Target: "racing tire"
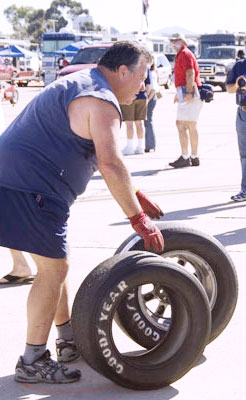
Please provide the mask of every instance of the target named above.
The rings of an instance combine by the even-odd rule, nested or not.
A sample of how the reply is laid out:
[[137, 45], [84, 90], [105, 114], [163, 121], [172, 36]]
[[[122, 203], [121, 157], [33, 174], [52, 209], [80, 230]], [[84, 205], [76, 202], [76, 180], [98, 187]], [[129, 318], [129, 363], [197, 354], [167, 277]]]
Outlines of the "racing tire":
[[[113, 256], [96, 267], [86, 278], [79, 288], [74, 301], [72, 311], [72, 324], [75, 342], [82, 356], [93, 369], [120, 385], [134, 390], [148, 390], [157, 389], [168, 385], [180, 378], [192, 368], [201, 356], [210, 334], [211, 324], [211, 314], [207, 296], [199, 281], [177, 264], [169, 262], [159, 256], [146, 252], [135, 251]], [[112, 328], [115, 312], [121, 302], [129, 291], [139, 286], [150, 282], [161, 284], [162, 289], [169, 296], [172, 310], [172, 322], [168, 334], [150, 350], [142, 349], [138, 351], [123, 353], [118, 350], [113, 337]]]
[[226, 84], [225, 83], [221, 83], [219, 86], [221, 87], [222, 92], [225, 92], [226, 90]]
[[[212, 324], [209, 343], [220, 335], [230, 321], [236, 306], [238, 294], [238, 284], [236, 272], [233, 262], [223, 245], [213, 237], [207, 234], [184, 225], [173, 222], [156, 222], [164, 238], [165, 243], [165, 247], [161, 256], [167, 259], [176, 261], [199, 279], [207, 294], [209, 301], [212, 317]], [[158, 287], [154, 288], [150, 292], [144, 293], [139, 288], [132, 291], [121, 304], [116, 313], [115, 319], [120, 327], [135, 341], [144, 348], [149, 349], [156, 345], [156, 340], [153, 340], [153, 336], [147, 336], [143, 334], [142, 330], [138, 329], [134, 316], [136, 312], [148, 328], [154, 329], [160, 340], [167, 333], [170, 320], [161, 315], [167, 305], [161, 299], [158, 306], [154, 310], [148, 305], [158, 297]], [[139, 250], [144, 250], [144, 242], [138, 234], [133, 234], [120, 245], [115, 254], [120, 254], [126, 251]]]

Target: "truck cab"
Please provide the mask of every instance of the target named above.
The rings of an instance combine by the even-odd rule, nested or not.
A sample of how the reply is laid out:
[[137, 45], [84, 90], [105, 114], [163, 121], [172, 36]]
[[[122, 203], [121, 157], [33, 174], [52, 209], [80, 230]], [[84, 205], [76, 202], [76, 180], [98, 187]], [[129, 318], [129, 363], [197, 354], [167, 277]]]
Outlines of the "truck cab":
[[227, 77], [233, 66], [238, 59], [238, 51], [245, 49], [241, 46], [226, 46], [213, 46], [207, 47], [203, 53], [202, 57], [198, 58], [198, 62], [200, 69], [200, 77], [203, 82], [211, 84], [214, 86], [220, 86], [223, 92], [226, 90], [226, 81]]

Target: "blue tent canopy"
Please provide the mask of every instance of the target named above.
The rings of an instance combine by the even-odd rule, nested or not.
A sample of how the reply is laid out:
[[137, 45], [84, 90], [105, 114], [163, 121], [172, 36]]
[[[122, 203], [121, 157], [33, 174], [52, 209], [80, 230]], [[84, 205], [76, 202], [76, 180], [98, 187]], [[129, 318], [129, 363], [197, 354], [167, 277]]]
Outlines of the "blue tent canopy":
[[17, 58], [21, 57], [30, 58], [34, 57], [32, 52], [21, 47], [16, 45], [10, 45], [10, 46], [1, 50], [0, 51], [0, 56], [3, 57], [10, 57]]
[[64, 54], [68, 57], [72, 57], [73, 56], [77, 53], [79, 49], [90, 44], [90, 42], [86, 40], [82, 40], [84, 41], [74, 42], [73, 43], [68, 45], [61, 49], [56, 51], [55, 53], [56, 55], [60, 55]]

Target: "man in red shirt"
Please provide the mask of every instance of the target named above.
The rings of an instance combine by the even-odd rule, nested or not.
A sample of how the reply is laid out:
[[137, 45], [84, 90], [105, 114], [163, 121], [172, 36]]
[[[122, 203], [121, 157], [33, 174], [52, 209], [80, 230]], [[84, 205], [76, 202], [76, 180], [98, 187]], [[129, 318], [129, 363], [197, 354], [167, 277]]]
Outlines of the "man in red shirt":
[[[190, 166], [200, 166], [200, 161], [197, 154], [198, 150], [198, 140], [197, 121], [202, 105], [198, 89], [201, 84], [199, 76], [199, 66], [193, 53], [188, 49], [186, 39], [182, 34], [176, 33], [170, 39], [171, 43], [177, 54], [176, 56], [174, 69], [175, 85], [177, 91], [174, 102], [178, 103], [176, 124], [178, 129], [181, 148], [181, 156], [175, 161], [168, 164], [175, 168], [180, 168]], [[189, 155], [189, 143], [190, 141], [191, 155]]]

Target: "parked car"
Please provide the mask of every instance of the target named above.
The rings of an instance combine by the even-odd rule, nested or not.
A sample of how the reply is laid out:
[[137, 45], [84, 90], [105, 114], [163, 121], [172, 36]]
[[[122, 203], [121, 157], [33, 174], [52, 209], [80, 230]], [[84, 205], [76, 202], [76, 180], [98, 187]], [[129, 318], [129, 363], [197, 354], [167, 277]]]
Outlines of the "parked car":
[[71, 73], [88, 68], [91, 68], [96, 66], [98, 61], [106, 52], [113, 44], [112, 42], [110, 43], [103, 43], [87, 46], [79, 50], [77, 54], [72, 58], [71, 64], [63, 68], [57, 72], [57, 78], [62, 77]]
[[158, 79], [159, 85], [163, 86], [167, 89], [171, 86], [172, 80], [172, 69], [170, 63], [167, 58], [163, 53], [153, 53], [153, 55], [155, 59], [156, 69], [157, 67]]
[[[98, 61], [105, 53], [115, 42], [110, 42], [108, 43], [98, 43], [93, 45], [87, 46], [79, 50], [77, 54], [73, 58], [70, 65], [67, 66], [58, 71], [57, 72], [57, 78], [62, 77], [71, 73], [88, 68], [95, 67]], [[169, 62], [163, 53], [153, 53], [156, 61], [156, 65], [158, 72], [159, 80], [159, 84], [164, 86], [167, 88], [171, 85], [171, 67]]]
[[171, 65], [172, 71], [174, 70], [174, 67], [176, 54], [170, 53], [166, 53], [165, 55], [169, 61]]

